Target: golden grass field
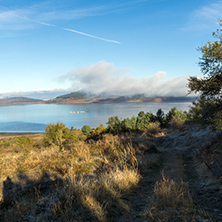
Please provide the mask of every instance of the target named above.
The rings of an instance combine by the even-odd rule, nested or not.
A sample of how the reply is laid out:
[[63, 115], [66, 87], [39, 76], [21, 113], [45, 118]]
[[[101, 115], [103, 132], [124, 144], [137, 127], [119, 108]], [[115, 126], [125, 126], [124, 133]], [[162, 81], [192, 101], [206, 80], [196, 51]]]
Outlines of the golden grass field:
[[164, 131], [152, 136], [146, 132], [142, 134], [126, 134], [118, 135], [104, 134], [95, 139], [88, 139], [82, 135], [80, 130], [76, 130], [75, 138], [61, 139], [61, 144], [55, 143], [46, 143], [46, 134], [0, 134], [0, 221], [220, 221], [222, 203], [220, 179], [215, 179], [210, 171], [204, 170], [205, 178], [201, 172], [201, 161], [195, 155], [191, 158], [191, 151], [189, 143], [199, 145], [202, 137], [191, 135], [188, 130], [170, 132]]

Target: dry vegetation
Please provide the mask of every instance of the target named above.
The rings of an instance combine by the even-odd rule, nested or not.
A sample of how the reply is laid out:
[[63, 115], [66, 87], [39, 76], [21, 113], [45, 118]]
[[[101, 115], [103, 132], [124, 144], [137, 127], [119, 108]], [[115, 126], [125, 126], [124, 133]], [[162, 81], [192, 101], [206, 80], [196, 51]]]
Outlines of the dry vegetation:
[[[59, 221], [72, 221], [76, 218], [81, 221], [92, 219], [105, 220], [111, 209], [116, 209], [116, 211], [127, 210], [127, 206], [122, 199], [122, 195], [137, 185], [141, 177], [138, 171], [138, 165], [134, 150], [131, 144], [123, 143], [118, 136], [104, 135], [99, 141], [87, 141], [79, 137], [68, 141], [62, 138], [62, 148], [57, 144], [51, 144], [45, 148], [45, 136], [37, 141], [35, 141], [30, 137], [20, 137], [0, 140], [1, 150], [0, 156], [1, 204], [1, 219], [3, 216], [5, 221], [21, 221], [25, 220], [32, 221], [52, 220]], [[42, 210], [38, 210], [40, 205], [42, 205]]]
[[[120, 135], [102, 134], [94, 139], [90, 139], [83, 135], [81, 130], [74, 130], [68, 131], [64, 125], [54, 125], [44, 134], [0, 138], [0, 221], [142, 221], [220, 221], [222, 208], [221, 193], [221, 165], [218, 157], [221, 153], [221, 139], [215, 138], [214, 133], [201, 133], [200, 129], [190, 132], [179, 121], [172, 124], [169, 135], [154, 123], [148, 127], [147, 131], [141, 134], [128, 133]], [[202, 166], [207, 167], [209, 176], [203, 178]], [[60, 133], [50, 137], [53, 127], [57, 127]], [[210, 206], [205, 203], [211, 194]], [[207, 142], [206, 135], [212, 142]], [[201, 195], [197, 194], [201, 191]]]

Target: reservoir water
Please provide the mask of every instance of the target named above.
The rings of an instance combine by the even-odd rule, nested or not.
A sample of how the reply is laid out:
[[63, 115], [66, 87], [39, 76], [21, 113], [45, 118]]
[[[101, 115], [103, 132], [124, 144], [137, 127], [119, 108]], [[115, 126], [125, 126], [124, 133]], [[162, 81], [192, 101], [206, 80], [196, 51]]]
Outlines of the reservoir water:
[[0, 132], [43, 132], [47, 124], [53, 123], [62, 122], [68, 127], [74, 126], [74, 128], [81, 129], [83, 125], [88, 125], [92, 127], [96, 127], [103, 123], [104, 127], [109, 117], [113, 116], [117, 116], [120, 118], [132, 117], [133, 115], [137, 116], [137, 114], [141, 111], [149, 112], [150, 111], [155, 114], [160, 107], [166, 114], [171, 108], [175, 107], [180, 110], [188, 111], [192, 103], [190, 102], [180, 102], [182, 103], [175, 102], [173, 103], [165, 102], [158, 103], [152, 102], [148, 103], [128, 103], [106, 104], [94, 104], [72, 105], [48, 104], [19, 105], [15, 106], [8, 106], [0, 107]]

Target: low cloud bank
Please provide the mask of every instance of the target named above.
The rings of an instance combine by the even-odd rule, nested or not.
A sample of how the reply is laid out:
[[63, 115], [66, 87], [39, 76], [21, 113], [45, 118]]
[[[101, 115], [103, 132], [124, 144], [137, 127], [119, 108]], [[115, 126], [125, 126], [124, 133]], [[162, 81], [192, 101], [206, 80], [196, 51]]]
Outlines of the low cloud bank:
[[45, 100], [53, 99], [59, 96], [72, 92], [81, 90], [87, 93], [96, 95], [109, 96], [111, 95], [116, 96], [129, 96], [137, 94], [144, 94], [149, 97], [156, 96], [186, 96], [188, 91], [187, 84], [187, 80], [188, 76], [181, 76], [169, 79], [167, 79], [167, 73], [162, 71], [158, 72], [152, 76], [143, 77], [143, 78], [132, 77], [127, 75], [128, 71], [127, 69], [116, 69], [113, 63], [109, 63], [105, 61], [99, 61], [101, 62], [84, 67], [73, 70], [59, 78], [60, 82], [64, 81], [68, 81], [71, 83], [71, 87], [67, 89], [60, 89], [40, 91], [22, 92], [12, 92], [4, 93], [0, 94], [0, 99], [10, 97], [26, 97]]
[[46, 100], [53, 99], [58, 96], [65, 94], [70, 93], [70, 91], [62, 90], [51, 90], [46, 91], [38, 91], [20, 92], [12, 92], [4, 93], [0, 94], [0, 99], [3, 99], [9, 97], [26, 97], [36, 99]]
[[148, 76], [143, 78], [139, 78], [127, 76], [127, 69], [116, 69], [113, 63], [109, 63], [105, 61], [101, 61], [96, 64], [93, 64], [87, 67], [80, 68], [76, 69], [61, 77], [60, 80], [65, 80], [72, 81], [72, 87], [71, 87], [73, 91], [81, 90], [92, 93], [98, 95], [116, 95], [120, 96], [127, 95], [144, 94], [147, 96], [185, 96], [188, 92], [186, 85], [188, 76], [182, 76], [170, 79], [167, 79], [167, 73], [162, 71], [158, 72], [152, 76]]

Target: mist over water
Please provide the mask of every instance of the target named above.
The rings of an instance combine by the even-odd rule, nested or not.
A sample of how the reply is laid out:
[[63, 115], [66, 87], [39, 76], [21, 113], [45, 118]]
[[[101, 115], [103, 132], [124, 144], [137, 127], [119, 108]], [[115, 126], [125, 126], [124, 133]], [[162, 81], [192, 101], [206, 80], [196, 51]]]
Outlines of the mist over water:
[[[46, 125], [52, 123], [62, 122], [69, 128], [73, 126], [74, 128], [81, 129], [84, 125], [88, 125], [92, 127], [96, 127], [103, 123], [104, 127], [109, 117], [113, 116], [117, 116], [120, 118], [132, 117], [133, 115], [137, 116], [137, 114], [141, 111], [149, 112], [150, 111], [155, 114], [160, 107], [166, 114], [171, 108], [175, 107], [180, 110], [188, 111], [191, 104], [191, 102], [171, 103], [164, 102], [160, 103], [150, 102], [152, 103], [128, 103], [106, 104], [94, 104], [72, 105], [45, 104], [25, 105], [0, 107], [0, 132], [44, 132]], [[83, 113], [78, 113], [78, 111], [86, 111]], [[71, 112], [77, 112], [75, 113], [69, 113]]]

